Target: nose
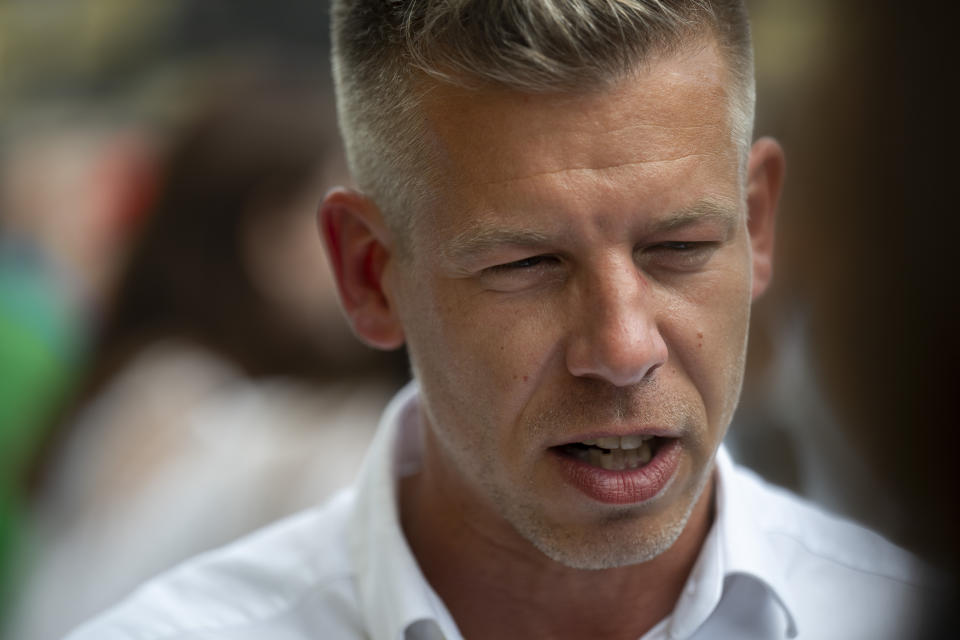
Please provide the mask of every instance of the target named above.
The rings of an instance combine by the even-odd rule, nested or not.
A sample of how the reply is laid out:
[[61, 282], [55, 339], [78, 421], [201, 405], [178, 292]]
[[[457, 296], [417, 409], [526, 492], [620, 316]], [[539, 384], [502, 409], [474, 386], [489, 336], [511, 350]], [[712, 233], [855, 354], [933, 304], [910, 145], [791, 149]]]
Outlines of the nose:
[[650, 287], [632, 265], [618, 277], [608, 272], [604, 277], [594, 279], [580, 297], [574, 329], [567, 346], [566, 362], [569, 372], [576, 376], [604, 380], [616, 386], [627, 386], [639, 383], [649, 376], [667, 360], [667, 346], [657, 326]]

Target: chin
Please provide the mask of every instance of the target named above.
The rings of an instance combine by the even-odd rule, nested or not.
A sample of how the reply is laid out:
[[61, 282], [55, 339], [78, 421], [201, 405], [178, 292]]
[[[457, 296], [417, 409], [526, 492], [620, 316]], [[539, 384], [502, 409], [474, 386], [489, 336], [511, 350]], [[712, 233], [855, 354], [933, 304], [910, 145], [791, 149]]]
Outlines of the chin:
[[569, 568], [585, 570], [597, 570], [610, 569], [640, 564], [653, 560], [671, 548], [684, 531], [696, 500], [693, 500], [685, 511], [664, 521], [658, 518], [653, 522], [647, 521], [651, 516], [639, 516], [634, 513], [622, 512], [584, 527], [576, 527], [544, 521], [527, 515], [519, 519], [512, 519], [511, 523], [519, 534], [550, 559]]
[[677, 502], [666, 509], [653, 514], [645, 510], [619, 510], [586, 524], [563, 523], [547, 517], [541, 511], [528, 508], [504, 515], [517, 532], [548, 558], [566, 567], [583, 570], [604, 570], [646, 563], [655, 559], [673, 547], [688, 525], [691, 516], [703, 493], [711, 474], [706, 472], [692, 488], [677, 498]]
[[530, 540], [541, 552], [552, 560], [569, 568], [584, 570], [600, 570], [618, 568], [645, 563], [653, 560], [672, 547], [683, 531], [686, 521], [670, 523], [654, 530], [640, 532], [624, 530], [617, 526], [609, 526], [588, 540], [575, 541], [554, 538]]

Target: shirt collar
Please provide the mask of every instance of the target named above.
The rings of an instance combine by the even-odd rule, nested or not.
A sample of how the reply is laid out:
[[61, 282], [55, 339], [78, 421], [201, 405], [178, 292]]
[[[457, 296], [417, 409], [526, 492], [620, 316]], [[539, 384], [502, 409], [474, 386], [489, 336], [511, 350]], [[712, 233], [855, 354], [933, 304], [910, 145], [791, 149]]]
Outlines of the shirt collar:
[[[356, 508], [352, 518], [350, 554], [357, 571], [359, 597], [364, 616], [373, 640], [399, 640], [410, 628], [426, 629], [425, 637], [462, 638], [451, 615], [423, 575], [403, 535], [397, 507], [398, 479], [418, 470], [420, 462], [420, 419], [417, 385], [415, 381], [407, 385], [391, 402], [386, 409], [359, 475]], [[783, 565], [764, 535], [751, 506], [750, 487], [740, 486], [733, 462], [725, 448], [721, 445], [716, 458], [715, 521], [670, 621], [671, 637], [689, 637], [706, 621], [720, 603], [726, 577], [742, 575], [757, 581], [784, 613], [786, 638], [795, 638], [797, 630]]]
[[[398, 512], [398, 479], [415, 471], [420, 463], [418, 387], [411, 381], [387, 406], [358, 477], [356, 506], [351, 523], [350, 555], [357, 572], [358, 595], [364, 618], [373, 640], [397, 640], [403, 638], [410, 627], [422, 631], [416, 635], [454, 639], [460, 637], [452, 617], [424, 577], [403, 535]], [[438, 625], [441, 635], [429, 628]]]
[[743, 483], [726, 448], [721, 446], [716, 457], [715, 510], [715, 522], [703, 545], [700, 555], [672, 616], [670, 628], [673, 637], [689, 637], [701, 626], [719, 605], [727, 577], [740, 575], [756, 581], [782, 612], [785, 623], [784, 635], [789, 639], [797, 636], [797, 628], [783, 562], [775, 552], [757, 520], [756, 507], [751, 488]]

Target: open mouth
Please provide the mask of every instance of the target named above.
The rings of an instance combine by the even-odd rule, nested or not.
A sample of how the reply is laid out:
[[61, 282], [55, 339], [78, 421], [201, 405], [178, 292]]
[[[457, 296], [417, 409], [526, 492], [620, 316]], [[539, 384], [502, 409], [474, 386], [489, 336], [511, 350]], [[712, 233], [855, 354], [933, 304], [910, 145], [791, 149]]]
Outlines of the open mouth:
[[640, 435], [605, 437], [562, 445], [554, 448], [562, 455], [576, 459], [592, 466], [614, 471], [620, 471], [643, 468], [654, 457], [659, 449], [668, 439], [656, 436]]

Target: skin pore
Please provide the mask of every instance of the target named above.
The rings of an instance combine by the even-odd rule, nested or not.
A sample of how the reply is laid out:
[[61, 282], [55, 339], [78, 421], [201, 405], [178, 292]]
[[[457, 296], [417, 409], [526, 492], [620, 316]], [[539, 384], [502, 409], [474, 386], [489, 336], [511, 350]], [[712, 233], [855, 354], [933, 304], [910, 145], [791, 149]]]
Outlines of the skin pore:
[[[358, 193], [331, 193], [320, 214], [344, 305], [359, 336], [383, 348], [406, 341], [422, 392], [423, 462], [420, 472], [403, 480], [400, 499], [403, 530], [426, 577], [444, 601], [466, 637], [638, 638], [672, 610], [712, 522], [712, 460], [734, 412], [742, 379], [750, 303], [769, 282], [773, 216], [782, 170], [782, 151], [769, 139], [755, 144], [745, 180], [731, 131], [726, 70], [712, 40], [659, 59], [606, 91], [571, 95], [530, 95], [495, 89], [472, 91], [444, 85], [433, 87], [423, 108], [442, 160], [436, 199], [414, 226], [414, 253], [398, 258], [375, 205]], [[598, 500], [573, 483], [561, 451], [570, 442], [648, 432], [674, 445], [675, 463], [656, 495], [640, 501]]]

